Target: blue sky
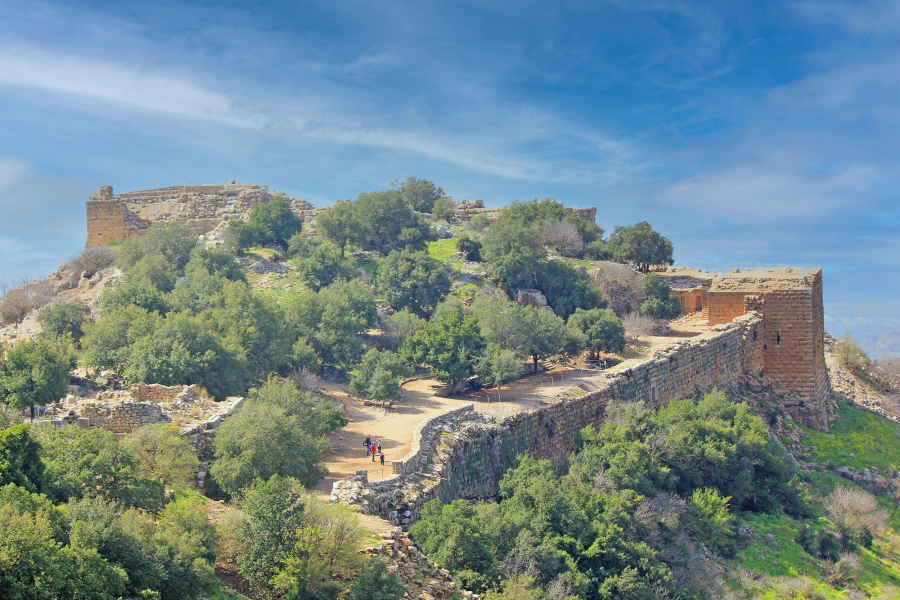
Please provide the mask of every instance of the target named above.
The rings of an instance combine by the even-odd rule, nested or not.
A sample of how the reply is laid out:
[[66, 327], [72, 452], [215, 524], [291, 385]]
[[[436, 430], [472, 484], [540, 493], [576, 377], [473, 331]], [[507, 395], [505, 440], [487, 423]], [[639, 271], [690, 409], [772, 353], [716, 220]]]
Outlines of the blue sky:
[[825, 267], [826, 302], [900, 298], [900, 5], [896, 2], [479, 2], [57, 2], [5, 0], [0, 6], [0, 279], [46, 275], [84, 245], [86, 198], [104, 183], [119, 192], [187, 183], [259, 182], [320, 206], [386, 186], [393, 179], [413, 175], [434, 180], [456, 199], [481, 199], [495, 207], [516, 199], [551, 196], [573, 206], [598, 206], [598, 223], [606, 229], [647, 219], [673, 242], [679, 264], [721, 264], [751, 261]]

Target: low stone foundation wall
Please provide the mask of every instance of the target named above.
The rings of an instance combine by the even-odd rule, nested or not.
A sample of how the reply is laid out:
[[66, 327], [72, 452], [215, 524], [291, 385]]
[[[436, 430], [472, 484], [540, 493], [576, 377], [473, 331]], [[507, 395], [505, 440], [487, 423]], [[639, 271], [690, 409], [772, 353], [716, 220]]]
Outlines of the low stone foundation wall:
[[[156, 423], [170, 422], [170, 418], [164, 414], [157, 404], [145, 402], [135, 402], [121, 401], [113, 404], [103, 403], [88, 404], [83, 406], [81, 412], [81, 417], [78, 422], [78, 426], [96, 427], [104, 429], [120, 434], [127, 434], [144, 425]], [[86, 419], [87, 423], [82, 422]]]

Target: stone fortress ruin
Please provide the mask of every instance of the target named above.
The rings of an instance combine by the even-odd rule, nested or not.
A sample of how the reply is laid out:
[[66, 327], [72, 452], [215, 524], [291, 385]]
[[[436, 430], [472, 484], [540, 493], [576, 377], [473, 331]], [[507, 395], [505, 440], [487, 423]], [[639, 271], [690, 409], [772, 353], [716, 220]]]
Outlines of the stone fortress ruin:
[[[200, 185], [174, 186], [115, 194], [111, 185], [104, 185], [87, 201], [87, 248], [102, 246], [110, 240], [117, 242], [140, 235], [156, 223], [185, 220], [195, 235], [207, 237], [212, 240], [221, 239], [229, 220], [236, 218], [245, 218], [255, 206], [268, 203], [277, 196], [282, 196], [290, 203], [293, 211], [308, 224], [313, 224], [319, 210], [306, 200], [289, 197], [277, 191], [270, 192], [266, 185], [240, 184], [233, 180], [223, 185]], [[485, 208], [482, 200], [456, 202], [456, 217], [464, 222], [479, 214], [486, 215], [492, 222], [499, 218], [500, 208]], [[596, 215], [596, 207], [588, 208], [567, 208], [566, 210], [582, 218], [594, 222]]]
[[415, 522], [427, 500], [484, 499], [496, 496], [503, 473], [517, 465], [519, 453], [526, 452], [536, 458], [562, 462], [577, 449], [577, 434], [584, 427], [603, 423], [609, 405], [643, 401], [655, 409], [675, 398], [692, 397], [718, 387], [742, 393], [748, 389], [782, 405], [787, 418], [827, 432], [830, 388], [824, 353], [824, 321], [821, 269], [753, 269], [719, 275], [672, 267], [660, 275], [669, 280], [686, 313], [694, 313], [709, 325], [701, 335], [682, 339], [669, 348], [655, 352], [649, 360], [628, 361], [577, 385], [580, 389], [553, 404], [500, 419], [463, 407], [423, 422], [414, 434], [410, 453], [403, 460], [393, 461], [391, 478], [369, 482], [367, 470], [333, 484], [331, 501], [347, 503], [364, 513], [376, 515], [405, 530]]
[[[517, 455], [524, 450], [537, 457], [560, 461], [575, 451], [578, 430], [603, 422], [608, 404], [644, 401], [656, 408], [674, 398], [691, 397], [714, 388], [762, 390], [783, 407], [787, 417], [819, 431], [828, 429], [828, 402], [831, 392], [825, 361], [822, 270], [818, 269], [753, 269], [720, 274], [671, 266], [659, 275], [668, 281], [685, 314], [692, 314], [706, 326], [699, 336], [679, 339], [673, 346], [640, 361], [631, 360], [579, 384], [578, 393], [551, 404], [500, 419], [464, 407], [422, 422], [414, 433], [409, 456], [392, 462], [393, 475], [385, 480], [369, 482], [365, 471], [334, 484], [332, 500], [345, 502], [406, 529], [413, 522], [428, 499], [485, 498], [495, 495], [503, 472], [517, 464]], [[154, 223], [185, 219], [196, 235], [212, 240], [220, 239], [231, 218], [245, 218], [253, 207], [268, 202], [278, 194], [261, 185], [244, 185], [233, 182], [223, 185], [179, 186], [114, 195], [110, 186], [102, 186], [87, 204], [89, 248], [143, 234]], [[105, 407], [85, 406], [78, 419], [82, 426], [108, 428], [121, 433], [148, 419], [167, 419], [180, 401], [171, 399], [144, 401], [145, 391], [135, 389], [129, 402], [146, 406], [146, 415], [123, 404]], [[457, 217], [464, 222], [479, 214], [496, 221], [500, 209], [485, 208], [483, 201], [457, 201]], [[308, 224], [314, 224], [317, 211], [308, 201], [287, 198], [295, 212]], [[568, 208], [570, 212], [593, 222], [596, 209]], [[216, 429], [204, 422], [198, 426], [198, 440]], [[224, 414], [211, 417], [217, 423]]]

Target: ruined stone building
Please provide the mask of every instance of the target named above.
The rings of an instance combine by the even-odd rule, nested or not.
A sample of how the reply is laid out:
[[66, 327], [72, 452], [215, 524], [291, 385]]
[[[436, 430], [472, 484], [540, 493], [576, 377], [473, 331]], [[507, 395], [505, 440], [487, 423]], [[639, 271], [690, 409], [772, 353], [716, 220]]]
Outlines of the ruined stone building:
[[674, 268], [661, 275], [672, 285], [672, 295], [680, 299], [684, 313], [701, 312], [701, 317], [711, 325], [725, 324], [751, 311], [757, 311], [762, 317], [763, 374], [785, 386], [800, 399], [789, 410], [810, 426], [826, 430], [825, 401], [830, 392], [824, 354], [824, 320], [822, 270], [789, 268], [736, 270], [723, 274], [713, 274], [684, 269]]

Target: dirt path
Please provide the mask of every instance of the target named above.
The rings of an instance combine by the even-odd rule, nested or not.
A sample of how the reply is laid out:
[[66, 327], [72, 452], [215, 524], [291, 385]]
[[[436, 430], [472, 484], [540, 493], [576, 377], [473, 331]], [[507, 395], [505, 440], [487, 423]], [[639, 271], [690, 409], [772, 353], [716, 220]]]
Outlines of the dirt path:
[[[402, 394], [406, 399], [389, 410], [364, 406], [361, 401], [348, 395], [342, 385], [331, 382], [322, 382], [321, 386], [333, 397], [344, 404], [350, 423], [328, 435], [334, 447], [326, 462], [330, 475], [314, 488], [324, 494], [330, 494], [333, 482], [355, 474], [356, 470], [367, 469], [369, 480], [376, 481], [392, 475], [391, 461], [405, 458], [410, 450], [413, 432], [423, 420], [469, 404], [475, 404], [475, 409], [501, 418], [523, 411], [531, 411], [553, 402], [563, 389], [591, 380], [597, 374], [579, 369], [555, 369], [521, 379], [499, 390], [491, 389], [472, 394], [443, 398], [435, 394], [443, 385], [434, 380], [415, 380], [404, 385]], [[385, 460], [385, 466], [367, 456], [362, 442], [368, 434], [374, 440], [381, 439]]]

